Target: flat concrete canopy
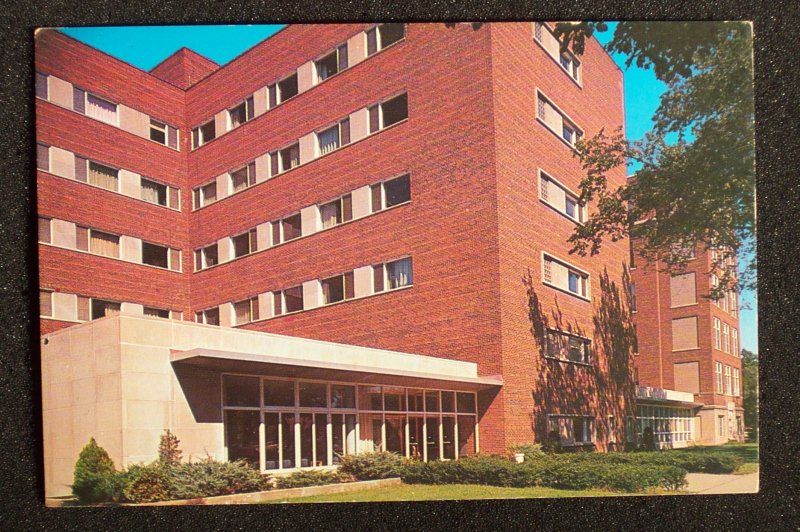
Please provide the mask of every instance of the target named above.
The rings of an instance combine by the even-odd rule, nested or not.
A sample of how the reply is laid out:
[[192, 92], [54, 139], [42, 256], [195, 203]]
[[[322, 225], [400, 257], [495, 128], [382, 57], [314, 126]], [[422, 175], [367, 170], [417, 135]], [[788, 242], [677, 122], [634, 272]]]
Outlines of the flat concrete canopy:
[[[172, 350], [171, 359], [172, 364], [190, 365], [227, 372], [256, 374], [266, 376], [294, 377], [321, 380], [336, 380], [359, 383], [393, 385], [412, 387], [440, 388], [475, 391], [502, 386], [503, 382], [501, 377], [481, 377], [470, 375], [470, 370], [461, 375], [424, 371], [425, 359], [436, 361], [440, 359], [418, 355], [394, 353], [392, 354], [409, 357], [408, 369], [361, 362], [334, 361], [263, 354], [255, 354], [203, 348], [196, 348], [182, 351]], [[348, 346], [352, 349], [368, 349]]]

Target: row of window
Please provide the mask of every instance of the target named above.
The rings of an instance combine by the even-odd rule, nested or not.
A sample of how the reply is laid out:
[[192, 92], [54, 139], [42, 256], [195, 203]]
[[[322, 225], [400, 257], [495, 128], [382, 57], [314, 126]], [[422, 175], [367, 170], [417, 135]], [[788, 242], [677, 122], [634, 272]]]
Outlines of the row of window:
[[[719, 298], [711, 300], [715, 305], [722, 310], [729, 313], [733, 316], [737, 316], [738, 312], [738, 294], [734, 287], [724, 292]], [[711, 288], [715, 290], [719, 287], [719, 279], [716, 274], [712, 273], [710, 276], [710, 280]]]
[[[289, 75], [265, 87], [198, 126], [192, 129], [192, 149], [195, 149], [257, 117], [351, 66], [351, 52], [358, 54], [357, 50], [366, 50], [366, 58], [405, 38], [405, 25], [401, 23], [385, 23], [372, 28], [337, 46], [320, 57], [300, 67]], [[357, 58], [353, 54], [353, 63], [360, 61], [363, 57]], [[359, 38], [364, 39], [362, 43], [356, 42]], [[350, 51], [351, 46], [356, 49]]]
[[556, 330], [548, 330], [546, 333], [546, 357], [564, 361], [586, 364], [592, 364], [591, 340], [581, 336]]
[[650, 428], [653, 432], [654, 442], [659, 443], [689, 442], [693, 440], [693, 426], [694, 422], [691, 409], [678, 407], [639, 405], [637, 409], [637, 435], [640, 442], [646, 429]]
[[411, 200], [410, 176], [407, 174], [368, 186], [362, 188], [325, 203], [311, 206], [277, 220], [261, 224], [255, 228], [198, 249], [194, 250], [195, 271], [199, 271], [246, 255], [333, 227], [360, 217], [406, 203]]
[[714, 348], [736, 356], [741, 356], [739, 349], [739, 340], [738, 331], [735, 327], [730, 327], [727, 323], [723, 323], [719, 318], [713, 317], [713, 328]]
[[[193, 190], [194, 209], [212, 204], [228, 196], [246, 189], [260, 182], [274, 177], [300, 165], [332, 152], [351, 143], [351, 141], [362, 138], [408, 119], [408, 101], [407, 94], [403, 93], [365, 108], [368, 117], [364, 131], [352, 131], [350, 117], [342, 119], [334, 124], [313, 132], [280, 149], [274, 150]], [[312, 147], [306, 154], [301, 147], [305, 144], [304, 139], [308, 139]], [[265, 164], [259, 165], [258, 160], [263, 158]]]
[[389, 451], [411, 459], [428, 460], [456, 459], [478, 452], [476, 393], [468, 392], [329, 382], [300, 381], [252, 376], [225, 374], [222, 378], [223, 404], [227, 460], [246, 460], [263, 471], [336, 465], [345, 456], [361, 452]]
[[577, 141], [583, 137], [584, 133], [564, 112], [552, 103], [552, 101], [537, 90], [537, 119], [541, 122], [564, 142], [568, 145], [574, 148]]
[[572, 79], [580, 85], [582, 80], [582, 66], [580, 62], [570, 50], [561, 51], [561, 42], [557, 39], [548, 25], [540, 22], [533, 22], [533, 31], [534, 39], [546, 52]]
[[[82, 251], [97, 255], [124, 260], [175, 271], [181, 271], [181, 254], [179, 249], [148, 242], [136, 238], [114, 234], [56, 219], [38, 217], [38, 238], [39, 242]], [[127, 240], [126, 246], [121, 244], [122, 240]]]
[[137, 313], [142, 315], [167, 319], [182, 320], [182, 311], [178, 311], [103, 299], [87, 297], [79, 295], [64, 293], [40, 288], [39, 294], [40, 310], [40, 317], [66, 321], [88, 321], [118, 314], [123, 311], [130, 313]]
[[590, 444], [594, 442], [596, 438], [594, 417], [575, 415], [548, 415], [548, 438], [552, 435], [558, 433], [560, 444], [567, 446], [573, 445]]
[[[36, 72], [35, 85], [36, 96], [89, 117], [128, 131], [142, 137], [177, 150], [179, 149], [179, 129], [140, 112], [110, 101], [53, 76]], [[144, 122], [147, 126], [143, 127]]]
[[136, 173], [121, 169], [76, 155], [71, 152], [52, 146], [45, 145], [40, 143], [37, 147], [37, 168], [41, 170], [107, 190], [123, 194], [136, 199], [163, 206], [176, 210], [180, 210], [180, 189], [148, 178], [143, 177]]
[[723, 366], [722, 362], [715, 361], [715, 371], [716, 393], [720, 394], [729, 395], [736, 397], [740, 396], [741, 391], [740, 384], [740, 373], [739, 369], [726, 364]]
[[[238, 326], [262, 319], [266, 319], [310, 309], [413, 285], [413, 269], [411, 256], [399, 260], [363, 267], [326, 278], [308, 281], [296, 286], [262, 294], [231, 303], [229, 308], [225, 305], [196, 312], [195, 322], [215, 325]], [[224, 316], [231, 311], [232, 315]]]

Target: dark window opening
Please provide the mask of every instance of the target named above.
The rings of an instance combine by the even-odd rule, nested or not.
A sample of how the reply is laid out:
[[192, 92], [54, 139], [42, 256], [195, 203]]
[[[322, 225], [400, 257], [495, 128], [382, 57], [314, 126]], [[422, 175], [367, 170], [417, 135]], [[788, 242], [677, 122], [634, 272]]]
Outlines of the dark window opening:
[[303, 297], [302, 286], [292, 287], [283, 291], [285, 306], [285, 312], [289, 313], [303, 310]]
[[292, 145], [279, 151], [280, 159], [280, 172], [286, 171], [300, 164], [299, 151], [299, 144]]
[[382, 127], [385, 128], [408, 118], [407, 97], [405, 93], [387, 101], [382, 104], [383, 118], [383, 122]]
[[298, 212], [298, 214], [285, 218], [281, 221], [283, 232], [283, 242], [292, 240], [301, 236], [301, 216]]
[[278, 82], [279, 102], [277, 103], [281, 103], [297, 95], [298, 93], [298, 79], [297, 74], [294, 74]]
[[116, 315], [120, 313], [121, 303], [97, 299], [91, 299], [91, 319], [94, 320], [109, 316]]
[[142, 262], [145, 264], [162, 268], [168, 268], [168, 262], [169, 248], [145, 242], [142, 242]]
[[387, 208], [396, 205], [410, 201], [410, 180], [409, 175], [405, 175], [391, 180], [384, 183], [385, 193], [385, 202]]
[[380, 34], [380, 41], [381, 49], [385, 48], [401, 40], [405, 37], [405, 25], [402, 23], [389, 23], [381, 25], [379, 28]]

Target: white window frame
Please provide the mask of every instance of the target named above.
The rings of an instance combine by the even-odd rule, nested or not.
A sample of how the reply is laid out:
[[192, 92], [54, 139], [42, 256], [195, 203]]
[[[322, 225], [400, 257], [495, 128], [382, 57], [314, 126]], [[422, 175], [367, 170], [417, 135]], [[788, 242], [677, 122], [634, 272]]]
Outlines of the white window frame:
[[726, 353], [730, 353], [730, 326], [726, 323], [722, 323], [722, 329], [723, 351]]
[[724, 365], [724, 375], [725, 395], [732, 395], [732, 367], [729, 365]]
[[[245, 124], [251, 121], [255, 118], [254, 100], [251, 108], [250, 100], [255, 98], [251, 95], [245, 98], [234, 105], [226, 109], [226, 132], [229, 132], [240, 127]], [[237, 126], [233, 127], [232, 110], [244, 105], [245, 120]], [[247, 118], [251, 112], [252, 114], [252, 118]]]
[[[578, 126], [577, 122], [571, 117], [568, 114], [540, 89], [538, 87], [535, 89], [536, 101], [536, 120], [548, 130], [559, 138], [562, 142], [573, 150], [576, 150], [575, 143], [578, 139], [585, 137], [585, 131], [582, 127]], [[550, 105], [562, 116], [562, 131], [554, 131], [543, 119], [539, 117], [538, 108], [540, 98], [544, 99]], [[566, 122], [573, 131], [575, 135], [575, 140], [571, 143], [566, 140], [563, 135], [563, 127]]]
[[733, 368], [733, 396], [737, 397], [740, 396], [740, 370], [737, 368]]
[[[533, 40], [542, 48], [546, 55], [552, 59], [569, 77], [573, 82], [577, 84], [579, 88], [583, 88], [582, 82], [583, 64], [575, 55], [571, 50], [566, 50], [565, 52], [561, 52], [559, 47], [559, 57], [554, 57], [546, 47], [539, 37], [537, 37], [537, 27], [549, 33], [554, 39], [560, 43], [561, 41], [555, 37], [553, 32], [545, 22], [532, 22], [532, 28]], [[577, 68], [576, 72], [565, 67], [561, 62], [561, 57], [567, 54], [573, 67], [577, 64]]]
[[[194, 253], [192, 258], [194, 263], [193, 265], [195, 268], [194, 272], [202, 271], [220, 264], [219, 255], [219, 246], [218, 241], [195, 249], [194, 252], [200, 251], [201, 264], [199, 269], [197, 268], [196, 257]], [[216, 264], [212, 265], [208, 265], [206, 253], [207, 249], [213, 246], [217, 247], [217, 260]]]
[[[95, 120], [118, 127], [120, 118], [119, 108], [119, 104], [112, 101], [87, 90], [80, 89], [84, 91], [84, 115]], [[109, 122], [88, 114], [89, 104], [89, 97], [90, 95], [95, 98], [114, 105], [115, 109], [114, 114], [115, 122]], [[48, 84], [48, 90], [49, 88], [49, 82]], [[149, 133], [148, 138], [149, 140]]]
[[715, 361], [714, 364], [715, 386], [717, 394], [723, 394], [724, 389], [723, 380], [723, 372], [722, 363], [718, 361]]
[[[192, 150], [197, 149], [203, 146], [209, 142], [215, 139], [219, 136], [216, 131], [215, 117], [213, 117], [209, 120], [203, 121], [199, 125], [194, 127], [191, 131], [192, 135]], [[214, 138], [207, 140], [204, 137], [206, 136], [203, 133], [203, 127], [208, 125], [210, 123], [214, 124], [215, 127]], [[194, 133], [195, 129], [197, 132], [196, 139]]]
[[[540, 200], [560, 214], [573, 222], [578, 224], [583, 225], [588, 217], [588, 206], [579, 202], [580, 195], [565, 185], [560, 181], [552, 176], [551, 173], [545, 171], [541, 168], [538, 168], [538, 191]], [[549, 199], [544, 197], [543, 192], [546, 181], [562, 189], [565, 194], [566, 199], [572, 199], [576, 206], [577, 211], [579, 214], [579, 220], [571, 216], [566, 212], [566, 203], [563, 211], [556, 205], [550, 202]]]
[[369, 58], [385, 49], [405, 41], [407, 37], [407, 25], [403, 23], [404, 28], [403, 37], [395, 42], [385, 46], [383, 44], [382, 28], [386, 23], [381, 23], [373, 26], [364, 31], [364, 49], [365, 53], [368, 53], [368, 35], [369, 31], [375, 30], [376, 34], [376, 50], [372, 55], [368, 55], [365, 57]]
[[718, 350], [722, 350], [722, 335], [721, 331], [722, 327], [721, 320], [715, 317], [712, 319], [713, 325], [713, 329], [714, 347]]
[[[591, 286], [591, 277], [590, 273], [560, 258], [549, 252], [541, 251], [541, 258], [542, 283], [550, 287], [587, 301], [592, 301]], [[545, 271], [548, 258], [553, 262], [557, 262], [582, 278], [585, 286], [586, 295], [570, 291], [568, 282], [566, 287], [561, 287], [551, 281], [545, 280]]]
[[[548, 359], [568, 363], [586, 365], [590, 366], [594, 365], [594, 360], [592, 347], [593, 343], [592, 339], [586, 337], [581, 335], [553, 328], [548, 328], [546, 332], [547, 339], [544, 351], [544, 357]], [[583, 354], [584, 360], [580, 361], [572, 360], [568, 358], [563, 358], [549, 354], [549, 335], [556, 334], [565, 337], [568, 343], [570, 338], [575, 338], [582, 342], [583, 348]], [[569, 344], [567, 348], [569, 351]]]

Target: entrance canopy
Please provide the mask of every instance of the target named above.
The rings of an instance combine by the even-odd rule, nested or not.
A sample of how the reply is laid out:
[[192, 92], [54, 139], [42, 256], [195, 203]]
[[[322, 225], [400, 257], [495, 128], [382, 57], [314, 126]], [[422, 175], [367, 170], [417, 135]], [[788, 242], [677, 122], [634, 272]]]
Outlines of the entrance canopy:
[[358, 383], [429, 387], [475, 391], [502, 386], [501, 377], [478, 377], [476, 364], [472, 363], [370, 348], [273, 335], [264, 335], [275, 341], [258, 353], [246, 353], [220, 349], [196, 348], [185, 350], [171, 350], [171, 363], [196, 366], [225, 372], [258, 374], [285, 377], [326, 380], [338, 380]]

